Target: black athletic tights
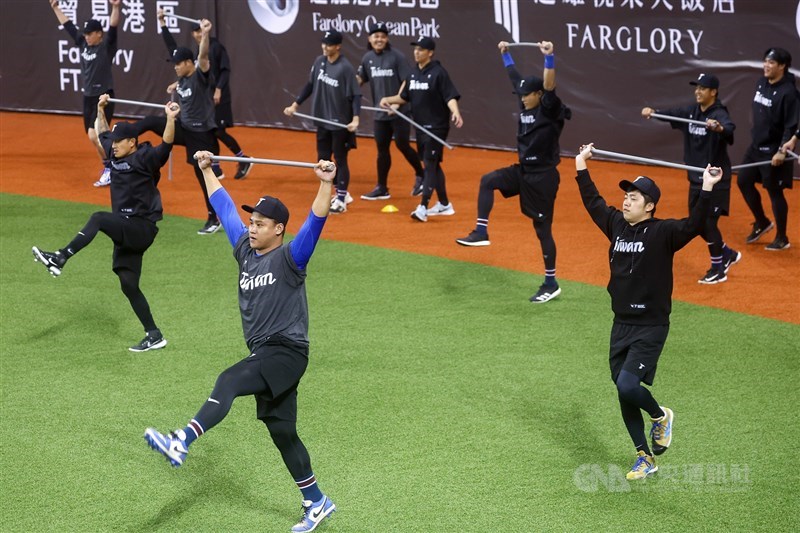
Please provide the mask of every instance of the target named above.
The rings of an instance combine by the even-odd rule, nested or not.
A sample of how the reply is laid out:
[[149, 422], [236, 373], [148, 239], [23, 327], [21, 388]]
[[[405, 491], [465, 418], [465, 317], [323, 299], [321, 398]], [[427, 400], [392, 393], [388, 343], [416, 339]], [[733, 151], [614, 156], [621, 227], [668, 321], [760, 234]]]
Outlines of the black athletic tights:
[[641, 414], [642, 410], [648, 412], [651, 418], [660, 418], [663, 414], [661, 408], [648, 389], [641, 385], [640, 379], [635, 375], [625, 370], [621, 370], [616, 381], [620, 406], [623, 420], [635, 447], [637, 451], [642, 450], [650, 456], [651, 452], [644, 431], [644, 421]]
[[[69, 244], [61, 250], [65, 257], [69, 258], [91, 243], [99, 231], [103, 232], [116, 244], [123, 243], [123, 227], [127, 222], [121, 216], [106, 212], [97, 212], [92, 215], [87, 223]], [[149, 305], [139, 286], [140, 273], [126, 268], [118, 268], [114, 270], [120, 281], [121, 290], [128, 299], [132, 308], [146, 331], [152, 331], [158, 329], [153, 319]], [[152, 241], [147, 236], [148, 243], [142, 243], [142, 248], [146, 249]]]
[[[761, 226], [766, 226], [769, 220], [765, 213], [762, 205], [761, 196], [756, 187], [757, 172], [743, 172], [739, 173], [737, 183], [744, 198], [746, 203], [755, 217], [757, 223]], [[778, 187], [771, 187], [766, 189], [771, 201], [773, 214], [775, 218], [776, 230], [776, 237], [786, 237], [787, 233], [788, 209], [788, 203], [786, 199], [782, 188]]]
[[[223, 420], [229, 411], [235, 398], [266, 392], [269, 387], [260, 372], [258, 364], [254, 361], [242, 360], [221, 373], [209, 398], [194, 417], [206, 432]], [[274, 443], [280, 452], [287, 468], [294, 479], [305, 479], [312, 474], [310, 457], [307, 450], [297, 434], [295, 422], [268, 418], [264, 420]]]
[[418, 153], [410, 144], [410, 126], [399, 118], [392, 120], [375, 120], [374, 125], [374, 135], [378, 153], [377, 162], [378, 185], [388, 190], [388, 176], [392, 161], [390, 147], [393, 136], [396, 146], [414, 170], [416, 176], [423, 176], [423, 170]]

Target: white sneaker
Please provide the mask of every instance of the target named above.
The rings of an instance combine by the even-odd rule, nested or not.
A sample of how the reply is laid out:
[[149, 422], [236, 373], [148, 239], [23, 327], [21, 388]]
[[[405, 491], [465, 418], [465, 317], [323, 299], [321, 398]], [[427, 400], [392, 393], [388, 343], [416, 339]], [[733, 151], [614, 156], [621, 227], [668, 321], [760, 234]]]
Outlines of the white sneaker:
[[334, 198], [331, 203], [330, 212], [334, 214], [339, 214], [343, 213], [347, 211], [346, 203], [342, 201], [337, 198]]
[[354, 200], [350, 193], [348, 192], [347, 191], [345, 198], [345, 203], [348, 204], [352, 203]]
[[421, 222], [426, 222], [428, 217], [427, 210], [421, 203], [411, 214], [411, 218]]
[[94, 187], [102, 187], [109, 186], [111, 182], [110, 167], [104, 167], [99, 179], [93, 183]]
[[315, 504], [308, 500], [302, 501], [302, 514], [300, 522], [291, 528], [292, 533], [305, 533], [313, 531], [323, 520], [336, 510], [336, 505], [324, 495], [323, 499]]
[[438, 202], [432, 207], [427, 210], [427, 216], [450, 216], [456, 214], [451, 202], [450, 204], [444, 205]]

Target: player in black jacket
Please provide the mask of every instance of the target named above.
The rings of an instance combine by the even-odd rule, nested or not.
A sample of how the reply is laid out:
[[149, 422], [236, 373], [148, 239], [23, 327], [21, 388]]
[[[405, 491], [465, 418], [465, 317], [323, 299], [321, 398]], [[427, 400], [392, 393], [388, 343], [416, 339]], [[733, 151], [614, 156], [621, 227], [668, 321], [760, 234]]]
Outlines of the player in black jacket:
[[[410, 73], [410, 67], [404, 55], [392, 47], [389, 41], [389, 31], [384, 23], [370, 25], [369, 33], [369, 50], [363, 57], [357, 71], [358, 84], [370, 83], [372, 99], [376, 104], [385, 96], [397, 94], [403, 82]], [[410, 144], [410, 124], [398, 116], [379, 112], [375, 114], [374, 135], [378, 153], [377, 160], [377, 185], [371, 192], [360, 196], [364, 200], [385, 200], [390, 198], [388, 186], [388, 176], [391, 165], [391, 142], [393, 137], [397, 148], [415, 171], [415, 183], [411, 194], [416, 197], [422, 193], [423, 168], [418, 154]], [[399, 111], [405, 114], [410, 114], [410, 106], [406, 106]]]
[[35, 260], [43, 264], [54, 277], [60, 275], [68, 259], [90, 244], [99, 231], [105, 233], [114, 242], [112, 269], [119, 278], [122, 290], [145, 330], [146, 336], [140, 343], [129, 348], [134, 353], [162, 348], [168, 343], [153, 320], [149, 305], [139, 286], [143, 255], [153, 243], [158, 231], [157, 222], [163, 218], [161, 197], [157, 187], [160, 177], [160, 169], [168, 160], [174, 138], [175, 122], [180, 110], [177, 104], [171, 103], [164, 106], [167, 117], [161, 145], [154, 147], [146, 142], [139, 145], [136, 138], [137, 130], [131, 123], [119, 122], [110, 132], [103, 109], [108, 103], [108, 94], [99, 98], [95, 127], [101, 143], [110, 162], [111, 174], [111, 212], [95, 212], [69, 244], [55, 252], [46, 252], [34, 246], [32, 250]]
[[308, 81], [292, 104], [284, 109], [284, 114], [291, 117], [306, 99], [312, 96], [312, 116], [340, 124], [345, 127], [340, 127], [318, 122], [316, 138], [317, 157], [322, 160], [329, 160], [333, 157], [338, 168], [335, 184], [337, 193], [331, 200], [331, 213], [338, 214], [344, 213], [352, 199], [348, 192], [350, 173], [348, 158], [349, 151], [357, 146], [355, 133], [360, 123], [361, 95], [354, 67], [341, 52], [343, 37], [341, 33], [335, 30], [326, 31], [321, 40], [322, 55], [317, 57], [311, 67]]
[[[449, 130], [450, 120], [459, 129], [463, 124], [458, 103], [460, 95], [447, 73], [438, 60], [433, 60], [436, 44], [430, 37], [422, 37], [411, 43], [414, 47], [414, 57], [417, 65], [403, 83], [400, 94], [381, 98], [380, 107], [401, 106], [410, 102], [415, 121], [440, 138], [446, 140]], [[428, 216], [447, 216], [454, 215], [455, 211], [447, 195], [445, 174], [441, 167], [444, 146], [433, 138], [424, 130], [416, 128], [417, 149], [424, 166], [424, 177], [421, 203], [411, 214], [412, 219], [426, 223]], [[432, 207], [427, 207], [435, 189], [439, 201]]]
[[[788, 249], [790, 245], [787, 234], [788, 204], [782, 189], [791, 189], [793, 184], [793, 162], [785, 160], [786, 154], [781, 150], [783, 145], [789, 141], [798, 128], [798, 115], [800, 104], [794, 75], [790, 71], [792, 58], [788, 51], [781, 48], [770, 48], [764, 55], [763, 76], [758, 79], [752, 105], [753, 126], [751, 130], [752, 142], [745, 155], [744, 163], [771, 161], [771, 165], [766, 165], [741, 169], [738, 175], [737, 183], [747, 204], [755, 218], [752, 231], [746, 238], [746, 243], [755, 243], [766, 232], [777, 226], [776, 238], [765, 248], [772, 251]], [[775, 224], [766, 217], [761, 201], [761, 197], [755, 185], [759, 181], [770, 196]]]
[[[731, 120], [726, 107], [718, 100], [719, 80], [714, 74], [701, 73], [696, 80], [688, 83], [695, 86], [695, 105], [660, 110], [656, 113], [670, 116], [707, 122], [705, 127], [680, 121], [669, 121], [672, 128], [680, 131], [684, 138], [684, 164], [701, 168], [708, 164], [722, 168], [723, 179], [714, 189], [710, 214], [701, 231], [701, 235], [707, 243], [711, 259], [710, 269], [698, 282], [702, 284], [714, 284], [725, 282], [730, 267], [740, 261], [741, 253], [728, 247], [723, 238], [718, 225], [719, 217], [729, 215], [731, 176], [731, 164], [726, 147], [733, 144], [735, 125]], [[702, 173], [698, 171], [686, 171], [690, 183], [689, 194], [689, 211], [698, 202], [702, 183]], [[642, 111], [642, 116], [649, 119], [655, 110], [646, 106]]]
[[[213, 99], [215, 105], [216, 137], [237, 157], [246, 157], [237, 140], [226, 130], [234, 126], [232, 111], [232, 101], [230, 85], [231, 64], [226, 48], [217, 38], [209, 37], [209, 59], [211, 70], [215, 85]], [[179, 47], [167, 26], [166, 14], [163, 10], [159, 10], [157, 15], [161, 30], [162, 37], [170, 54]], [[246, 177], [252, 168], [252, 163], [239, 162], [234, 179], [242, 179]], [[199, 23], [194, 23], [191, 28], [193, 38], [199, 47], [202, 40], [202, 30]], [[224, 178], [224, 174], [219, 168], [219, 163], [214, 163], [214, 170], [219, 179]]]
[[616, 385], [623, 419], [637, 452], [636, 462], [626, 477], [631, 480], [643, 478], [658, 470], [645, 437], [641, 409], [650, 415], [653, 424], [650, 433], [655, 456], [664, 453], [671, 443], [673, 416], [672, 410], [660, 406], [642, 382], [652, 385], [660, 355], [668, 334], [673, 284], [673, 255], [698, 235], [708, 214], [713, 186], [722, 179], [721, 168], [707, 166], [699, 199], [688, 218], [678, 220], [653, 218], [661, 191], [650, 178], [641, 175], [633, 181], [622, 180], [618, 186], [626, 192], [621, 211], [608, 205], [600, 195], [589, 174], [585, 161], [591, 157], [592, 143], [582, 147], [576, 158], [577, 181], [583, 203], [592, 219], [612, 244], [609, 249], [610, 280], [607, 288], [611, 297], [614, 322], [612, 327], [609, 359], [612, 379]]
[[[103, 94], [113, 95], [112, 61], [117, 50], [117, 29], [121, 16], [121, 0], [108, 0], [112, 7], [109, 23], [108, 33], [104, 34], [102, 25], [98, 20], [90, 19], [84, 23], [83, 33], [79, 33], [77, 29], [59, 7], [59, 0], [50, 0], [50, 4], [59, 22], [70, 35], [81, 52], [81, 74], [82, 82], [84, 127], [89, 139], [103, 162], [103, 169], [98, 180], [94, 183], [95, 187], [107, 186], [110, 182], [110, 171], [105, 152], [99, 142], [97, 133], [94, 128], [98, 99]], [[110, 121], [113, 115], [114, 105], [105, 106], [106, 120]]]
[[515, 92], [519, 97], [521, 111], [519, 115], [517, 139], [519, 163], [492, 172], [481, 177], [478, 198], [478, 212], [475, 230], [465, 237], [455, 241], [462, 246], [486, 246], [490, 244], [488, 233], [488, 221], [494, 200], [494, 191], [498, 189], [505, 198], [519, 196], [521, 212], [532, 219], [534, 228], [540, 242], [544, 261], [545, 281], [529, 301], [536, 303], [544, 303], [558, 296], [561, 290], [556, 280], [556, 246], [552, 233], [552, 224], [555, 200], [561, 178], [556, 167], [560, 161], [560, 149], [559, 140], [566, 119], [570, 118], [570, 110], [564, 106], [555, 92], [554, 48], [552, 42], [542, 41], [539, 47], [545, 58], [543, 78], [533, 76], [523, 79], [516, 69], [509, 51], [509, 42], [501, 41], [498, 46]]

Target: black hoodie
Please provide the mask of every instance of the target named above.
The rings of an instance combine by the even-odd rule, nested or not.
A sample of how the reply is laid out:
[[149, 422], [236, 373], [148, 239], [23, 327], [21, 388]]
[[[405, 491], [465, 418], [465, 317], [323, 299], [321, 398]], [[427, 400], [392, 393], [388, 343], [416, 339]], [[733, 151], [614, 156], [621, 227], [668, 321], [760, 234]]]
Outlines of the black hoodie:
[[709, 211], [711, 193], [704, 190], [688, 218], [663, 220], [651, 218], [632, 225], [625, 220], [621, 211], [608, 205], [600, 195], [587, 170], [579, 170], [576, 178], [584, 205], [595, 223], [612, 243], [609, 249], [609, 259], [611, 274], [607, 289], [611, 297], [615, 323], [642, 325], [669, 325], [673, 284], [673, 258], [675, 253], [697, 236]]
[[[702, 121], [713, 119], [718, 121], [724, 127], [722, 132], [714, 132], [702, 126], [675, 121], [670, 121], [672, 128], [680, 130], [684, 136], [684, 163], [688, 165], [703, 168], [708, 164], [722, 168], [724, 178], [714, 187], [718, 189], [729, 189], [731, 185], [731, 163], [726, 147], [733, 144], [735, 126], [730, 117], [727, 108], [717, 100], [703, 112], [699, 104], [683, 107], [659, 110], [658, 113], [670, 116]], [[702, 172], [696, 171], [686, 171], [692, 188], [700, 189], [702, 185]]]

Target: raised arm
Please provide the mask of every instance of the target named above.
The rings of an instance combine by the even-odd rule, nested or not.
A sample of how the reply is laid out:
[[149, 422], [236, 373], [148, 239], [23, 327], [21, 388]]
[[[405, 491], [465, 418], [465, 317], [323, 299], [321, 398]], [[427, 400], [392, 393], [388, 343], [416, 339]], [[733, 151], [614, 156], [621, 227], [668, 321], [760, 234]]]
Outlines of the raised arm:
[[50, 4], [58, 20], [59, 24], [63, 26], [69, 19], [63, 12], [60, 8], [58, 0], [50, 0]]
[[121, 18], [121, 0], [109, 0], [109, 3], [112, 7], [112, 11], [109, 20], [109, 26], [116, 29], [119, 25]]
[[330, 199], [332, 191], [332, 183], [336, 173], [336, 167], [332, 162], [320, 160], [313, 170], [320, 181], [320, 186], [312, 205], [311, 212], [290, 244], [290, 250], [294, 261], [300, 269], [304, 269], [308, 263], [318, 241], [330, 208]]
[[108, 104], [109, 94], [104, 94], [99, 97], [97, 108], [97, 114], [94, 126], [95, 131], [98, 136], [103, 133], [109, 131], [110, 128], [106, 119], [104, 109]]
[[208, 193], [209, 199], [224, 229], [230, 243], [232, 247], [235, 247], [238, 241], [247, 230], [247, 228], [240, 218], [233, 200], [217, 179], [211, 168], [212, 161], [211, 158], [213, 154], [208, 151], [199, 151], [194, 154], [194, 159], [198, 162], [198, 166], [202, 171]]
[[162, 140], [164, 143], [173, 144], [175, 135], [175, 123], [180, 111], [180, 106], [174, 102], [170, 102], [165, 105], [165, 111], [167, 119], [164, 131], [162, 136]]
[[163, 9], [159, 9], [157, 15], [160, 26], [162, 38], [167, 48], [170, 55], [172, 55], [173, 51], [177, 48], [177, 43], [174, 38], [171, 34], [167, 26], [166, 19], [166, 14]]
[[198, 66], [202, 73], [206, 73], [210, 70], [209, 51], [209, 46], [210, 32], [213, 24], [207, 19], [203, 19], [200, 24], [202, 37], [200, 42], [198, 54]]
[[555, 69], [554, 46], [552, 42], [546, 41], [542, 41], [539, 46], [540, 50], [544, 56], [543, 85], [545, 91], [552, 91], [556, 88], [555, 73]]
[[592, 157], [593, 142], [580, 147], [580, 151], [575, 160], [577, 174], [576, 179], [584, 206], [592, 219], [601, 231], [611, 240], [613, 221], [621, 215], [618, 210], [608, 205], [597, 189], [590, 176], [587, 166], [586, 161]]

